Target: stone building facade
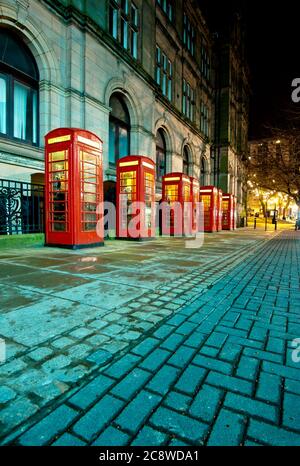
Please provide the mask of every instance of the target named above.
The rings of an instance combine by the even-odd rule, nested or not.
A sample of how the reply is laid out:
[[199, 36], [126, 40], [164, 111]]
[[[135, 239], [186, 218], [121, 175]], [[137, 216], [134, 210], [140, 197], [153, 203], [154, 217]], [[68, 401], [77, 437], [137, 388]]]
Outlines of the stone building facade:
[[[182, 171], [199, 179], [202, 185], [218, 184], [225, 190], [239, 195], [239, 180], [240, 166], [236, 156], [241, 151], [247, 129], [247, 111], [240, 99], [241, 88], [239, 83], [238, 95], [232, 94], [233, 76], [230, 84], [223, 82], [220, 93], [231, 100], [223, 120], [219, 135], [227, 133], [228, 137], [220, 137], [221, 163], [216, 167], [216, 122], [220, 113], [216, 108], [216, 73], [223, 73], [213, 56], [214, 38], [198, 6], [198, 2], [178, 0], [1, 0], [0, 8], [0, 179], [43, 182], [44, 162], [44, 135], [56, 127], [79, 127], [92, 131], [103, 140], [104, 172], [104, 190], [106, 194], [114, 189], [116, 159], [128, 154], [145, 155], [157, 161], [157, 196], [159, 200], [161, 189], [161, 179], [164, 173]], [[232, 131], [230, 111], [236, 105], [237, 137], [235, 146], [228, 143]], [[242, 74], [232, 46], [226, 45], [230, 51], [227, 65], [231, 75], [233, 68]]]

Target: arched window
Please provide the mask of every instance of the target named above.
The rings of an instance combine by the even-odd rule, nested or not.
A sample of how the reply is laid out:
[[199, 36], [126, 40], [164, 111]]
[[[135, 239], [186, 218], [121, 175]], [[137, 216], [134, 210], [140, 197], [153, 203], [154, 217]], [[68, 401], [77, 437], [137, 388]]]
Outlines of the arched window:
[[189, 175], [189, 150], [187, 146], [185, 146], [183, 152], [183, 172], [185, 175]]
[[160, 128], [157, 132], [156, 139], [156, 179], [157, 181], [161, 181], [163, 176], [166, 174], [166, 144], [165, 140], [164, 131]]
[[0, 28], [0, 136], [14, 139], [36, 145], [38, 144], [38, 86], [39, 76], [37, 67], [34, 59], [30, 51], [20, 38], [5, 28]]
[[125, 156], [130, 155], [130, 118], [128, 110], [126, 105], [121, 95], [116, 93], [111, 96], [109, 103], [111, 110], [109, 121], [109, 162], [110, 166], [115, 166], [118, 159], [119, 159]]

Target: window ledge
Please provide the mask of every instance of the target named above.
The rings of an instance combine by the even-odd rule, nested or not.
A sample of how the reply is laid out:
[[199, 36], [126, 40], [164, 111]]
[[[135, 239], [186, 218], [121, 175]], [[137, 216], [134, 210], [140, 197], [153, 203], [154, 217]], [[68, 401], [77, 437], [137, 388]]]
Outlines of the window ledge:
[[11, 154], [38, 160], [44, 160], [44, 149], [39, 147], [33, 146], [8, 139], [4, 138], [0, 138], [0, 152], [7, 152]]

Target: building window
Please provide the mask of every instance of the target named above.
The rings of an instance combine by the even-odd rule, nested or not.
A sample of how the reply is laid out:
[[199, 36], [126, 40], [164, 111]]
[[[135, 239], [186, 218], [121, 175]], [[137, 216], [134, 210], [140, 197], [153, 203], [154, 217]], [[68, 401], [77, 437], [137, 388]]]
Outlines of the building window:
[[132, 0], [110, 0], [109, 11], [109, 31], [113, 38], [117, 40], [122, 46], [126, 50], [136, 59], [138, 58], [138, 43], [139, 21], [138, 9]]
[[190, 52], [193, 57], [195, 54], [195, 29], [192, 25], [187, 15], [184, 12], [183, 21], [183, 42], [188, 51]]
[[171, 62], [165, 54], [161, 50], [157, 45], [156, 50], [156, 82], [161, 88], [163, 95], [168, 98], [168, 100], [172, 101], [172, 83], [173, 71]]
[[34, 58], [29, 50], [21, 40], [9, 31], [2, 29], [0, 31], [0, 135], [9, 138], [14, 139], [35, 145], [38, 145], [38, 85], [39, 79], [37, 67]]
[[201, 160], [201, 169], [200, 182], [200, 186], [205, 186], [206, 178], [206, 166], [204, 157], [202, 157]]
[[207, 105], [202, 102], [201, 105], [200, 127], [201, 132], [207, 137], [209, 137], [209, 110]]
[[162, 181], [162, 177], [166, 174], [166, 145], [164, 133], [162, 129], [159, 129], [156, 136], [156, 180], [161, 182]]
[[109, 119], [109, 165], [113, 167], [116, 165], [117, 160], [123, 157], [130, 155], [130, 119], [127, 107], [123, 100], [122, 96], [116, 93], [111, 96], [109, 104], [111, 108], [111, 111]]
[[201, 53], [201, 72], [203, 77], [208, 81], [210, 80], [210, 59], [208, 50], [206, 45], [203, 44], [202, 46]]
[[182, 110], [183, 114], [192, 121], [193, 121], [194, 117], [194, 107], [195, 103], [194, 98], [194, 91], [191, 87], [186, 81], [184, 78], [183, 83], [183, 93]]
[[157, 0], [157, 3], [161, 8], [167, 16], [170, 21], [172, 21], [174, 18], [174, 4], [173, 0]]
[[187, 175], [188, 177], [189, 173], [189, 150], [187, 146], [185, 146], [183, 152], [183, 174]]

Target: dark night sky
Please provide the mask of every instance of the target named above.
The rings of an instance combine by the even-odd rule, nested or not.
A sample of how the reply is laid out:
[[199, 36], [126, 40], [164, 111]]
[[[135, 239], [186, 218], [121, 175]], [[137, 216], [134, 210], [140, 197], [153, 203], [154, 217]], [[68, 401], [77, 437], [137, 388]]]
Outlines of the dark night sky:
[[247, 0], [246, 7], [248, 30], [248, 56], [251, 74], [251, 84], [252, 88], [250, 137], [255, 138], [264, 134], [263, 128], [264, 124], [285, 124], [282, 120], [284, 116], [283, 110], [294, 105], [291, 100], [291, 84], [294, 78], [300, 77], [300, 52], [299, 47], [300, 5], [294, 1], [286, 0], [277, 2], [252, 0]]
[[269, 0], [233, 0], [229, 1], [215, 0], [199, 0], [199, 4], [209, 8], [213, 12], [212, 19], [218, 17], [222, 19], [226, 16], [222, 10], [226, 8], [231, 5], [232, 10], [239, 6], [243, 9], [247, 27], [247, 44], [248, 60], [250, 65], [252, 94], [251, 99], [250, 138], [259, 138], [265, 134], [264, 125], [269, 124], [282, 124], [282, 110], [288, 106], [295, 105], [291, 101], [291, 83], [293, 79], [300, 76], [300, 2], [289, 0], [280, 0], [276, 2]]

